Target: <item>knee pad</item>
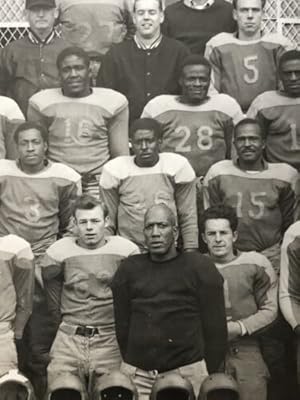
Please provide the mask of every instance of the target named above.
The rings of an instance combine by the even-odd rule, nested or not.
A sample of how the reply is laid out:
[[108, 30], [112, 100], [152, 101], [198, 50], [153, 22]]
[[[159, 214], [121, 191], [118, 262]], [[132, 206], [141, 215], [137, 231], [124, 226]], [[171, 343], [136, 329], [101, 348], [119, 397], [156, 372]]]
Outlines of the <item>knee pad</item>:
[[0, 377], [0, 400], [35, 400], [34, 390], [31, 384], [28, 379], [17, 370], [11, 370], [4, 375]]
[[151, 391], [150, 400], [195, 400], [195, 396], [193, 387], [190, 381], [177, 373], [167, 373], [159, 376], [153, 386]]
[[95, 386], [93, 394], [93, 400], [138, 400], [138, 395], [137, 390], [131, 379], [128, 376], [117, 370], [103, 375], [97, 380]]

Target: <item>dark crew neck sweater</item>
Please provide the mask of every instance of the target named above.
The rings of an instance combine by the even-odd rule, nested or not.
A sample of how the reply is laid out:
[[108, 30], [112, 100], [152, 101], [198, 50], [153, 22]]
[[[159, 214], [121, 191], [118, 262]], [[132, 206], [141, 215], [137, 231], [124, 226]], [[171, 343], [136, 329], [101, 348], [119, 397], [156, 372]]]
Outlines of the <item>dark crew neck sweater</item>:
[[197, 252], [182, 253], [172, 260], [160, 263], [153, 262], [147, 254], [130, 257], [123, 261], [113, 280], [112, 286], [114, 301], [117, 337], [123, 358], [128, 363], [145, 370], [156, 370], [163, 372], [205, 359], [210, 373], [216, 371], [225, 356], [227, 335], [223, 288], [223, 279], [212, 262], [206, 257]]

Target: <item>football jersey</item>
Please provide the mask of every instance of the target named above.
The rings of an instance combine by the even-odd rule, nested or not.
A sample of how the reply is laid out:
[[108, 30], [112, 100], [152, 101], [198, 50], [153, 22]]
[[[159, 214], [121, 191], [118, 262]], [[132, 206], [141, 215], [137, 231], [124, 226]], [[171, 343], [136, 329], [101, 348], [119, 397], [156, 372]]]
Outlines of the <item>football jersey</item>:
[[96, 51], [103, 54], [108, 50], [113, 43], [117, 43], [122, 41], [128, 33], [133, 34], [135, 30], [130, 12], [131, 10], [131, 0], [57, 0], [57, 4], [59, 11], [59, 19], [61, 23], [62, 36], [70, 45], [82, 47], [86, 51]]
[[113, 303], [112, 292], [110, 286], [113, 277], [122, 260], [130, 255], [139, 253], [137, 246], [126, 239], [116, 236], [106, 237], [106, 243], [101, 247], [94, 249], [90, 249], [84, 248], [78, 245], [75, 237], [66, 237], [56, 242], [49, 247], [41, 263], [42, 273], [46, 288], [51, 281], [63, 273], [63, 285], [61, 293], [56, 296], [64, 322], [74, 325], [109, 326], [114, 326]]
[[72, 169], [62, 164], [49, 162], [48, 166], [40, 172], [33, 174], [27, 174], [20, 169], [16, 161], [8, 160], [0, 160], [0, 236], [13, 233], [25, 239], [31, 244], [33, 252], [37, 255], [42, 254], [50, 244], [54, 242], [57, 238], [58, 232], [62, 233], [66, 231], [69, 225], [74, 200], [80, 192], [80, 176]]
[[28, 120], [39, 120], [46, 125], [49, 131], [49, 144], [48, 155], [51, 160], [66, 164], [81, 174], [99, 174], [103, 165], [111, 158], [109, 147], [109, 138], [121, 134], [126, 138], [128, 134], [128, 103], [126, 97], [112, 89], [93, 88], [90, 95], [83, 97], [70, 97], [64, 96], [60, 88], [58, 89], [49, 89], [41, 91], [30, 98], [28, 113]]
[[292, 327], [293, 329], [300, 324], [300, 276], [299, 272], [300, 258], [300, 221], [298, 221], [290, 226], [286, 233], [285, 233], [281, 249], [280, 283], [279, 294], [280, 308], [285, 318]]
[[8, 97], [0, 96], [0, 159], [5, 158], [16, 159], [16, 153], [14, 139], [13, 137], [15, 128], [21, 123], [24, 122], [25, 119], [19, 107], [15, 101]]
[[271, 162], [284, 162], [291, 165], [300, 171], [300, 97], [290, 97], [278, 91], [268, 91], [258, 96], [252, 103], [247, 113], [249, 117], [258, 119], [263, 125], [267, 134], [266, 139], [266, 148], [265, 148], [267, 160]]
[[28, 242], [21, 238], [12, 234], [0, 238], [0, 295], [1, 299], [0, 316], [0, 323], [5, 322], [13, 324], [16, 338], [21, 339], [24, 328], [32, 310], [34, 279], [34, 257]]
[[238, 253], [237, 257], [233, 260], [227, 263], [222, 263], [214, 262], [217, 268], [224, 278], [224, 295], [227, 321], [241, 321], [246, 329], [249, 335], [263, 328], [273, 322], [277, 315], [277, 278], [272, 266], [268, 259], [256, 251]]
[[286, 38], [278, 34], [269, 34], [263, 35], [260, 39], [251, 41], [244, 41], [237, 38], [236, 34], [224, 33], [220, 33], [212, 38], [206, 45], [205, 55], [212, 64], [212, 81], [218, 92], [228, 94], [236, 99], [244, 111], [246, 111], [255, 97], [265, 91], [277, 89], [278, 84], [277, 75], [277, 68], [278, 60], [285, 50], [289, 50], [293, 47], [292, 43]]
[[118, 234], [129, 239], [142, 248], [146, 247], [143, 231], [144, 223], [144, 216], [148, 208], [155, 204], [164, 203], [169, 206], [178, 217], [178, 221], [184, 244], [184, 248], [198, 248], [198, 234], [196, 204], [195, 183], [194, 184], [195, 175], [191, 166], [185, 158], [179, 155], [170, 153], [160, 153], [158, 162], [152, 167], [141, 168], [134, 163], [134, 156], [121, 156], [110, 161], [104, 166], [100, 181], [100, 185], [103, 197], [108, 207], [114, 231], [116, 230]]
[[217, 163], [210, 168], [204, 180], [204, 202], [205, 208], [214, 205], [222, 203], [235, 208], [239, 220], [238, 229], [238, 238], [235, 244], [237, 248], [243, 251], [250, 251], [254, 250], [260, 252], [280, 242], [284, 232], [294, 220], [295, 206], [295, 189], [298, 178], [298, 174], [296, 170], [287, 164], [281, 163], [275, 164], [269, 163], [265, 163], [264, 170], [253, 173], [241, 169], [230, 160], [225, 160]]
[[161, 151], [178, 153], [186, 157], [194, 169], [196, 176], [201, 176], [205, 175], [211, 165], [226, 158], [230, 158], [233, 126], [239, 122], [244, 116], [238, 104], [234, 99], [227, 95], [221, 94], [217, 94], [208, 98], [205, 103], [198, 105], [190, 105], [181, 103], [179, 96], [165, 95], [158, 96], [153, 99], [145, 106], [142, 117], [148, 117], [153, 118], [159, 121], [163, 128], [163, 135], [161, 147]]

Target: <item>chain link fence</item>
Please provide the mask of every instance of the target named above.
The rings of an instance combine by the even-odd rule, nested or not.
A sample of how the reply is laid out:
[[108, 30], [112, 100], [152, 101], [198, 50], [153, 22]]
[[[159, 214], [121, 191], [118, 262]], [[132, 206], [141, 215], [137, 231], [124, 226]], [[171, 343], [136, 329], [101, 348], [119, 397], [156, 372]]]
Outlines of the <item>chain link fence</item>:
[[[300, 0], [268, 0], [265, 7], [264, 32], [277, 32], [289, 37], [300, 49]], [[0, 15], [0, 47], [4, 47], [8, 43], [23, 36], [26, 32], [27, 28], [23, 13], [25, 0], [1, 0]]]

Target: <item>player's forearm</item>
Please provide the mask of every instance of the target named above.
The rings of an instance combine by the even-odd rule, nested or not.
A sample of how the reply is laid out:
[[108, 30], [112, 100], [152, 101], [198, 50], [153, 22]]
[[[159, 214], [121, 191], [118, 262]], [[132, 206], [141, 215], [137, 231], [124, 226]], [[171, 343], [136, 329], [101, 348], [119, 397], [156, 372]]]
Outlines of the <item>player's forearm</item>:
[[300, 324], [300, 299], [297, 300], [299, 301], [294, 301], [291, 297], [287, 296], [284, 296], [280, 295], [279, 302], [281, 311], [285, 319], [294, 330], [296, 326]]
[[262, 304], [258, 304], [259, 309], [256, 313], [252, 315], [247, 318], [240, 318], [241, 321], [244, 325], [246, 329], [248, 334], [250, 335], [257, 331], [266, 327], [272, 323], [276, 319], [278, 312], [278, 285], [274, 282], [272, 286], [264, 296], [261, 297], [265, 299]]
[[108, 228], [112, 235], [116, 232], [117, 222], [118, 207], [119, 201], [119, 197], [117, 188], [105, 189], [100, 186], [100, 196], [103, 200], [106, 205], [107, 205], [109, 212], [109, 226]]
[[124, 155], [129, 155], [129, 149], [128, 126], [128, 122], [129, 116], [128, 105], [110, 122], [109, 131], [109, 143], [110, 157], [113, 158]]
[[189, 182], [191, 183], [179, 184], [177, 185], [175, 191], [176, 204], [178, 215], [178, 219], [180, 231], [183, 239], [184, 249], [194, 249], [198, 248], [198, 222], [197, 217], [196, 194], [196, 189], [195, 182]]

